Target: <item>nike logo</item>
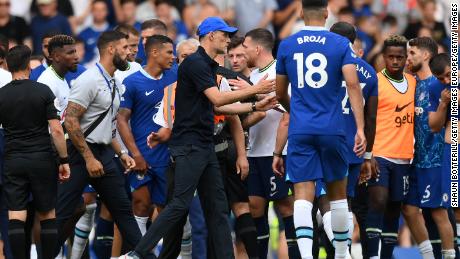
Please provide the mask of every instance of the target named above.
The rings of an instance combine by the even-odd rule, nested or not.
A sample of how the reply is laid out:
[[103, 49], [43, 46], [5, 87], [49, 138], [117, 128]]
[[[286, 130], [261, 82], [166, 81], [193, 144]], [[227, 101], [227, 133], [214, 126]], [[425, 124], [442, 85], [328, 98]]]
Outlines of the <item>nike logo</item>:
[[148, 96], [154, 92], [154, 90], [153, 90], [149, 92], [146, 91], [145, 93], [145, 96]]
[[421, 200], [421, 203], [425, 203], [429, 201], [430, 200]]
[[395, 111], [396, 112], [401, 112], [403, 110], [413, 102], [412, 100], [411, 102], [403, 106], [399, 107], [399, 105], [396, 106]]
[[274, 191], [276, 192], [270, 193], [270, 197], [272, 197], [278, 193], [278, 191]]

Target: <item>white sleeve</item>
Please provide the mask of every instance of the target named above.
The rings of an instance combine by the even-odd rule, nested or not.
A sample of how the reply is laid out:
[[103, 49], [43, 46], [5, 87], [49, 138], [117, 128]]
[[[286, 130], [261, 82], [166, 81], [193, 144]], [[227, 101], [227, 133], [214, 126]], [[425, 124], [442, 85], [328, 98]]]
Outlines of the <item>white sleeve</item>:
[[45, 76], [47, 75], [46, 73], [42, 73], [38, 79], [37, 78], [37, 82], [47, 85], [56, 97], [58, 96], [58, 90], [56, 86], [52, 82], [48, 82], [51, 81]]
[[164, 101], [162, 101], [159, 108], [157, 112], [153, 117], [153, 122], [158, 125], [164, 128], [169, 128], [169, 126], [165, 118], [164, 117]]

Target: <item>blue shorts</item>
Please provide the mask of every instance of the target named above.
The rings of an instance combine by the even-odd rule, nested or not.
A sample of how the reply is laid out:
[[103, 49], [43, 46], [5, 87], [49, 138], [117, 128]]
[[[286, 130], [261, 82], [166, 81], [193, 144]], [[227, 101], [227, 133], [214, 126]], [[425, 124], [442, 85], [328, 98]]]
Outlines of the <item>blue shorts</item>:
[[441, 167], [434, 168], [415, 168], [418, 180], [418, 192], [420, 200], [420, 208], [438, 208], [442, 207], [446, 208], [450, 206], [449, 202], [448, 204], [449, 198], [448, 194], [450, 189], [449, 179], [450, 175], [444, 175]]
[[348, 168], [348, 163], [346, 157], [347, 147], [345, 137], [332, 135], [328, 136], [318, 135], [290, 135], [288, 139], [289, 140], [286, 173], [286, 180], [295, 183], [311, 181], [315, 181], [322, 178], [325, 183], [345, 179]]
[[405, 201], [406, 196], [409, 192], [409, 184], [410, 164], [397, 164], [389, 161], [383, 158], [377, 157], [375, 158], [379, 164], [380, 174], [378, 178], [371, 178], [368, 182], [368, 187], [375, 186], [381, 186], [385, 187], [389, 189], [389, 199], [392, 201]]
[[91, 185], [87, 185], [84, 189], [83, 193], [95, 193], [96, 191]]
[[419, 175], [417, 174], [416, 167], [411, 165], [409, 171], [409, 177], [408, 188], [407, 193], [403, 202], [404, 204], [413, 206], [420, 207], [420, 203], [419, 186], [418, 188], [419, 182]]
[[354, 198], [355, 196], [355, 189], [358, 182], [361, 168], [361, 164], [349, 164], [348, 171], [347, 190], [347, 197]]
[[148, 169], [146, 175], [141, 175], [135, 172], [129, 173], [128, 179], [130, 186], [131, 192], [133, 192], [137, 189], [145, 185], [148, 187], [150, 194], [152, 203], [156, 205], [164, 206], [166, 204], [167, 186], [166, 173], [168, 169], [168, 165], [163, 167], [152, 167]]
[[315, 181], [315, 197], [318, 198], [322, 196], [327, 194], [326, 191], [326, 186], [324, 182], [320, 179]]
[[248, 196], [255, 196], [262, 197], [268, 200], [280, 200], [288, 197], [289, 193], [289, 189], [290, 185], [286, 182], [284, 178], [277, 177], [272, 169], [273, 157], [248, 157], [250, 171], [247, 179], [248, 189]]

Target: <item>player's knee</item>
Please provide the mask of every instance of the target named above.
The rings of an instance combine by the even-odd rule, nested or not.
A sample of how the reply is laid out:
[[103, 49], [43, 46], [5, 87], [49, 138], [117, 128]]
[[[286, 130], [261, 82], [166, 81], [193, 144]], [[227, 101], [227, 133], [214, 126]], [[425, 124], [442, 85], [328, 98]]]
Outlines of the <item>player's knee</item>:
[[39, 222], [40, 221], [51, 219], [54, 219], [56, 217], [55, 212], [55, 211], [53, 208], [52, 210], [44, 212], [37, 212], [39, 211], [35, 212], [38, 214], [36, 214], [38, 218]]
[[284, 217], [292, 216], [293, 214], [293, 200], [286, 198], [288, 199], [280, 200], [282, 201], [277, 201], [276, 204], [278, 210], [281, 216]]
[[146, 202], [142, 199], [133, 199], [133, 211], [136, 216], [147, 217], [149, 216], [149, 213], [151, 209], [152, 205]]
[[402, 210], [403, 216], [408, 220], [413, 220], [419, 217], [422, 217], [422, 215], [418, 207], [413, 206], [409, 205], [405, 205]]
[[434, 221], [438, 224], [438, 223], [442, 224], [448, 221], [449, 221], [447, 210], [442, 208], [437, 208], [439, 209], [432, 209], [431, 214]]
[[253, 218], [255, 218], [263, 216], [265, 213], [265, 209], [263, 205], [258, 202], [250, 202], [249, 205], [250, 211]]
[[233, 203], [231, 206], [231, 208], [235, 216], [238, 217], [241, 215], [245, 214], [250, 212], [249, 205], [248, 203], [242, 202], [236, 202], [238, 203]]
[[385, 207], [387, 202], [387, 197], [383, 196], [375, 195], [371, 195], [369, 203], [369, 207], [372, 208], [372, 209], [383, 213], [385, 211]]

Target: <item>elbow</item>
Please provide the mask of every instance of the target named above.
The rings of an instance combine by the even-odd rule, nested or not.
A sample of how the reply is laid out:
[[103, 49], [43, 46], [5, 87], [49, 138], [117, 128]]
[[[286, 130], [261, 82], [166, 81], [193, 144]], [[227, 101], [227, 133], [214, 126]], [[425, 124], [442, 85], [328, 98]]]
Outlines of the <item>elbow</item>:
[[64, 136], [64, 132], [62, 126], [59, 124], [55, 125], [52, 125], [54, 126], [50, 127], [51, 134], [53, 138], [63, 138]]

